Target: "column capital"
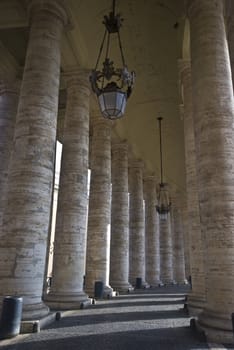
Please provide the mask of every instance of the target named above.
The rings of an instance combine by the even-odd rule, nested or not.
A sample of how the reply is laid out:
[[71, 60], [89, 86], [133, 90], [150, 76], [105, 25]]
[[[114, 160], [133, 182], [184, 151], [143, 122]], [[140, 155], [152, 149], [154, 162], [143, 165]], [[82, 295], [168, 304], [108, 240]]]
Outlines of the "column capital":
[[153, 189], [155, 192], [155, 205], [156, 203], [156, 185], [157, 185], [156, 181], [156, 177], [152, 175], [147, 175], [149, 176], [144, 176], [143, 179], [144, 197], [147, 198], [147, 197], [152, 195], [153, 193]]
[[62, 75], [62, 78], [63, 76], [67, 88], [78, 84], [80, 85], [81, 84], [90, 90], [91, 93], [91, 86], [89, 80], [90, 70], [85, 68], [81, 68], [73, 67], [75, 68], [70, 68], [66, 70], [65, 71]]
[[70, 18], [71, 20], [71, 15], [68, 9], [68, 6], [66, 5], [64, 0], [28, 0], [28, 11], [29, 17], [30, 19], [40, 12], [46, 12], [51, 14], [60, 19], [66, 27], [71, 25]]
[[112, 146], [112, 151], [128, 151], [128, 144], [126, 140], [122, 141], [117, 141], [113, 142], [111, 148]]
[[130, 158], [129, 164], [129, 168], [143, 169], [142, 170], [144, 169], [144, 163], [143, 161], [139, 159], [135, 160], [131, 160]]
[[172, 184], [170, 187], [170, 196], [173, 201], [178, 201], [179, 198], [181, 194], [181, 192], [175, 184]]
[[222, 15], [223, 13], [223, 1], [213, 1], [195, 0], [186, 0], [186, 4], [188, 16], [189, 18], [193, 17], [197, 17], [198, 14], [207, 13], [211, 14], [211, 12]]
[[154, 182], [156, 186], [156, 176], [154, 175], [145, 175], [143, 178], [143, 182], [146, 183], [150, 183]]
[[99, 114], [92, 114], [91, 117], [91, 126], [94, 127], [99, 126], [97, 125], [107, 127], [112, 127], [112, 126], [114, 122], [108, 119], [104, 118], [101, 114], [102, 113], [97, 113]]

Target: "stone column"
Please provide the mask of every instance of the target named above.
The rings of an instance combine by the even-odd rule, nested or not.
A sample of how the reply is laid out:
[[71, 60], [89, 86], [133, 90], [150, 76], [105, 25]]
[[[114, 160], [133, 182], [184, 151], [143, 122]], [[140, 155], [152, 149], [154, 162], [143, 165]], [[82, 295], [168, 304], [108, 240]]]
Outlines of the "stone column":
[[144, 221], [143, 198], [143, 161], [131, 161], [129, 165], [129, 208], [130, 218], [129, 229], [130, 239], [129, 262], [129, 273], [130, 283], [134, 286], [136, 282], [136, 278], [141, 278], [144, 286], [145, 284], [145, 226]]
[[88, 162], [89, 148], [89, 107], [90, 85], [88, 77], [89, 72], [82, 70], [76, 70], [65, 74], [67, 86], [67, 100], [63, 138], [63, 150], [61, 166], [60, 184], [58, 200], [57, 219], [56, 223], [52, 277], [52, 283], [50, 291], [46, 298], [47, 304], [54, 309], [67, 309], [76, 308], [85, 303], [90, 302], [83, 290], [86, 243], [86, 230], [87, 208], [88, 204], [87, 195]]
[[110, 242], [111, 205], [111, 125], [111, 121], [104, 119], [101, 115], [93, 118], [92, 128], [93, 127], [91, 155], [91, 174], [90, 187], [89, 208], [88, 221], [87, 244], [86, 269], [86, 290], [89, 295], [92, 296], [94, 292], [95, 281], [102, 281], [104, 285], [104, 295], [111, 295], [113, 291], [109, 284], [109, 258], [108, 249]]
[[177, 189], [173, 188], [171, 192], [172, 207], [171, 212], [171, 217], [173, 224], [173, 237], [172, 235], [173, 241], [173, 278], [175, 283], [182, 284], [186, 283], [185, 270], [184, 247], [184, 236], [182, 220], [181, 206], [180, 195]]
[[6, 205], [7, 182], [8, 180], [8, 167], [11, 154], [13, 146], [13, 139], [15, 126], [15, 122], [18, 104], [20, 85], [19, 81], [13, 81], [1, 80], [0, 83], [0, 194], [1, 192], [0, 201], [0, 228], [2, 224], [3, 211]]
[[[183, 197], [182, 203], [182, 212], [183, 224], [184, 230], [183, 228], [184, 234], [184, 246], [185, 266], [185, 275], [188, 282], [191, 278], [190, 259], [190, 248], [189, 227], [189, 223], [190, 221], [188, 217], [187, 196], [187, 189], [186, 187], [186, 191]], [[185, 118], [184, 113], [185, 113], [184, 108], [184, 104], [180, 104], [179, 107], [180, 117], [184, 122]], [[185, 165], [187, 165], [187, 155], [186, 150], [187, 146], [185, 144]], [[181, 76], [179, 76], [179, 86], [181, 89]], [[183, 98], [185, 94], [186, 93], [183, 93]], [[187, 173], [186, 175], [186, 180], [187, 178]], [[181, 61], [183, 60], [179, 60], [179, 62]], [[184, 131], [185, 133], [185, 128]]]
[[145, 271], [145, 277], [150, 286], [154, 287], [160, 285], [160, 250], [159, 227], [159, 218], [158, 214], [156, 210], [156, 181], [154, 176], [146, 176], [144, 179], [144, 188], [145, 210], [145, 261], [146, 266]]
[[191, 275], [190, 262], [190, 248], [189, 229], [190, 221], [188, 218], [187, 199], [187, 190], [184, 197], [183, 195], [183, 197], [181, 207], [182, 222], [183, 226], [183, 230], [184, 236], [183, 234], [184, 246], [184, 250], [185, 268], [185, 272], [186, 280], [189, 281]]
[[192, 290], [188, 296], [188, 307], [191, 315], [197, 315], [202, 311], [205, 303], [205, 284], [204, 261], [204, 246], [201, 228], [199, 203], [198, 184], [196, 162], [195, 137], [194, 133], [193, 110], [191, 75], [191, 70], [190, 61], [186, 60], [179, 60], [178, 64], [180, 77], [181, 82], [183, 86], [184, 100], [184, 123], [185, 151], [186, 173], [187, 206], [189, 222], [188, 231], [189, 229], [190, 253], [190, 265], [192, 284]]
[[122, 292], [132, 289], [132, 287], [128, 281], [129, 275], [129, 221], [128, 198], [128, 146], [126, 142], [116, 143], [112, 144], [112, 191], [111, 214], [111, 235], [110, 258], [110, 285], [116, 290]]
[[160, 279], [163, 284], [171, 284], [174, 282], [173, 277], [173, 264], [172, 241], [171, 222], [170, 213], [168, 213], [167, 218], [160, 218], [159, 220], [160, 232]]
[[233, 341], [231, 314], [234, 309], [234, 189], [234, 149], [233, 126], [234, 115], [233, 104], [233, 90], [229, 56], [225, 31], [223, 12], [223, 1], [219, 0], [213, 1], [189, 0], [188, 5], [188, 13], [190, 22], [191, 40], [192, 81], [193, 101], [193, 113], [195, 132], [195, 140], [197, 159], [197, 169], [198, 179], [201, 223], [205, 237], [205, 254], [207, 303], [204, 310], [198, 317], [198, 323], [204, 330], [208, 340], [216, 342], [229, 343]]
[[48, 313], [48, 307], [41, 301], [45, 265], [46, 249], [51, 203], [51, 192], [53, 187], [54, 155], [56, 136], [56, 127], [60, 70], [60, 39], [64, 25], [67, 21], [67, 16], [62, 1], [38, 1], [34, 0], [30, 2], [31, 26], [26, 59], [16, 121], [13, 151], [9, 164], [8, 203], [4, 212], [0, 251], [0, 277], [3, 282], [0, 287], [0, 295], [20, 295], [24, 297], [23, 319], [29, 319], [41, 317]]

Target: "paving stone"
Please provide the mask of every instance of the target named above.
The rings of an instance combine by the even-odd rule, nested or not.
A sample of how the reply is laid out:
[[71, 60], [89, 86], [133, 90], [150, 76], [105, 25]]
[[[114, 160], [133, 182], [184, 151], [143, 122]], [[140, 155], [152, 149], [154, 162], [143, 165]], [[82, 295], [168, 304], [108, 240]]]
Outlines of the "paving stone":
[[82, 350], [125, 350], [129, 349], [140, 350], [144, 349], [149, 350], [154, 349], [167, 350], [183, 350], [220, 349], [225, 348], [212, 343], [212, 347], [206, 343], [204, 339], [198, 336], [190, 326], [190, 319], [183, 308], [184, 298], [189, 289], [188, 286], [170, 286], [158, 288], [142, 289], [129, 294], [124, 294], [110, 300], [101, 300], [95, 305], [83, 310], [74, 310], [63, 312], [61, 320], [53, 323], [38, 333], [31, 334], [26, 337], [21, 335], [13, 340], [0, 342], [0, 349], [19, 350], [45, 350], [49, 349], [58, 350], [66, 349], [73, 350], [77, 349]]

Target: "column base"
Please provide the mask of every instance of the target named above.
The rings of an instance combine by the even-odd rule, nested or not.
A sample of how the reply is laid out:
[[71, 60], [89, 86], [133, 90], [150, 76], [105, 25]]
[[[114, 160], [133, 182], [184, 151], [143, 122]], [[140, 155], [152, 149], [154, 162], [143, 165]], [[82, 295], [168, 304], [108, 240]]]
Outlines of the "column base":
[[182, 279], [180, 280], [176, 280], [176, 284], [179, 285], [188, 285], [188, 283], [187, 279]]
[[135, 289], [133, 287], [129, 282], [121, 282], [115, 281], [117, 282], [111, 282], [112, 287], [118, 292], [123, 293], [129, 292]]
[[150, 288], [150, 284], [147, 282], [141, 277], [136, 277], [135, 279], [131, 278], [129, 282], [133, 287], [135, 289], [139, 289]]
[[150, 288], [155, 288], [159, 287], [163, 285], [161, 281], [159, 280], [157, 281], [153, 281], [151, 282], [149, 281]]
[[142, 288], [146, 289], [149, 288], [150, 288], [150, 284], [148, 282], [144, 281], [142, 281]]
[[146, 281], [142, 281], [140, 286], [137, 286], [136, 281], [133, 285], [133, 289], [135, 290], [140, 289], [146, 289], [151, 287], [150, 284], [149, 285]]
[[187, 279], [183, 279], [185, 280], [182, 282], [182, 284], [187, 285], [189, 285], [189, 283]]
[[112, 287], [108, 286], [105, 286], [104, 289], [103, 298], [107, 298], [108, 299], [117, 295], [116, 292], [117, 291], [114, 291]]
[[204, 298], [194, 295], [192, 291], [188, 294], [187, 299], [187, 305], [188, 311], [190, 316], [194, 316], [196, 317], [203, 311], [206, 304], [206, 302], [205, 298]]
[[[116, 296], [117, 293], [110, 286], [106, 285], [107, 286], [104, 286], [103, 294], [102, 298], [107, 299], [112, 298], [110, 297]], [[89, 297], [94, 298], [95, 298], [94, 287], [93, 289], [89, 288], [85, 288], [87, 289], [85, 290]]]
[[172, 279], [162, 279], [161, 283], [165, 286], [171, 285], [175, 285], [177, 283]]
[[49, 311], [49, 307], [43, 302], [39, 302], [41, 303], [33, 304], [28, 304], [23, 305], [22, 318], [23, 321], [28, 321], [42, 318], [48, 315], [50, 310]]
[[50, 293], [46, 295], [45, 300], [46, 304], [53, 310], [63, 310], [80, 309], [85, 307], [89, 305], [91, 305], [92, 301], [90, 298], [88, 298], [87, 294], [82, 291], [81, 292], [72, 294], [72, 293], [68, 294], [51, 292]]
[[228, 344], [233, 343], [233, 332], [231, 316], [230, 314], [216, 312], [206, 309], [201, 313], [200, 313], [196, 322], [197, 328], [205, 333], [206, 338], [208, 342], [213, 342], [217, 343]]

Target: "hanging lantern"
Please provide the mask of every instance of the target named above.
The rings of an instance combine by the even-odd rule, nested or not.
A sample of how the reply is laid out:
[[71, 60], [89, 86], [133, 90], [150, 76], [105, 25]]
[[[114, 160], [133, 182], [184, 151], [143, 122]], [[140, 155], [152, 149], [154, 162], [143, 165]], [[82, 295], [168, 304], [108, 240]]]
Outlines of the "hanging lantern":
[[160, 218], [166, 220], [171, 206], [169, 195], [167, 187], [168, 185], [164, 183], [161, 182], [159, 185], [158, 198], [158, 204], [156, 207], [156, 209], [160, 216]]
[[159, 127], [160, 145], [160, 164], [161, 180], [159, 185], [158, 194], [158, 204], [156, 205], [156, 209], [161, 219], [167, 219], [167, 217], [171, 207], [171, 204], [169, 195], [168, 190], [168, 186], [167, 184], [163, 182], [163, 171], [162, 152], [162, 144], [161, 127], [161, 123], [162, 119], [160, 116], [158, 119], [159, 123]]
[[[131, 94], [134, 82], [135, 74], [134, 72], [129, 72], [125, 63], [119, 31], [123, 20], [119, 14], [115, 15], [115, 0], [113, 0], [113, 8], [109, 15], [104, 16], [103, 24], [105, 25], [105, 30], [95, 68], [92, 70], [90, 78], [92, 89], [97, 96], [102, 115], [106, 118], [114, 120], [122, 117], [125, 111], [127, 100]], [[114, 63], [109, 57], [111, 34], [116, 34], [118, 38], [119, 49], [122, 61], [122, 68], [115, 68]], [[103, 50], [105, 44], [106, 46], [105, 53], [106, 51], [102, 70], [98, 70], [99, 63]]]

